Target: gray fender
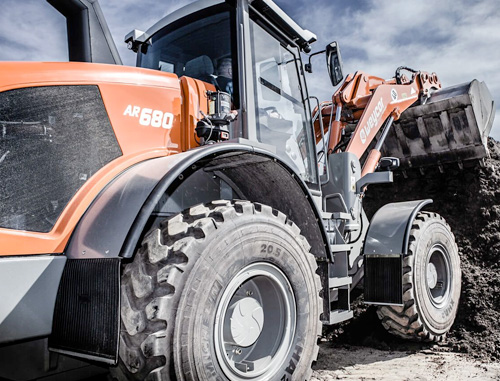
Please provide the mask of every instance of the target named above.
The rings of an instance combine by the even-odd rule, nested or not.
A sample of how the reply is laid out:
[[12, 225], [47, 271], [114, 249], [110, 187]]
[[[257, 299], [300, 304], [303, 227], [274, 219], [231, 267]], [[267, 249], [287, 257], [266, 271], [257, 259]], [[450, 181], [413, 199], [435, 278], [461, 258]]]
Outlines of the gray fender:
[[433, 202], [430, 198], [425, 200], [421, 200], [393, 203], [385, 205], [376, 212], [370, 223], [365, 242], [364, 250], [364, 254], [378, 254], [382, 255], [397, 254], [407, 255], [408, 242], [412, 224], [418, 212], [426, 205]]
[[166, 192], [171, 195], [179, 184], [197, 170], [211, 168], [222, 171], [231, 183], [239, 189], [246, 199], [266, 204], [283, 212], [297, 224], [311, 245], [311, 251], [319, 258], [326, 258], [326, 236], [321, 221], [321, 216], [314, 203], [307, 186], [293, 170], [272, 153], [261, 148], [239, 143], [224, 143], [202, 147], [175, 155], [147, 160], [136, 165], [124, 172], [108, 185], [97, 197], [81, 219], [74, 231], [65, 251], [68, 259], [106, 258], [119, 257], [128, 258], [132, 257], [138, 242], [157, 203]]

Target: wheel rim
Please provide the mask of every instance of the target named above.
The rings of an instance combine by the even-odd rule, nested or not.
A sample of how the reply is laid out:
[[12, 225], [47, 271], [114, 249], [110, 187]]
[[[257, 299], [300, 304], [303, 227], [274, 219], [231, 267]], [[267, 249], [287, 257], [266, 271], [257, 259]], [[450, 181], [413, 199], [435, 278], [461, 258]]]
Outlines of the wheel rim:
[[445, 247], [440, 244], [436, 244], [430, 249], [429, 253], [430, 253], [426, 268], [426, 278], [427, 290], [431, 303], [437, 308], [441, 308], [447, 304], [447, 301], [450, 294], [451, 282], [452, 278], [450, 264], [451, 259], [449, 254]]
[[223, 371], [231, 380], [266, 379], [280, 368], [291, 349], [295, 332], [296, 322], [296, 307], [295, 298], [290, 283], [281, 270], [272, 264], [264, 262], [259, 262], [248, 265], [238, 272], [225, 289], [218, 306], [214, 328], [214, 340], [217, 359]]

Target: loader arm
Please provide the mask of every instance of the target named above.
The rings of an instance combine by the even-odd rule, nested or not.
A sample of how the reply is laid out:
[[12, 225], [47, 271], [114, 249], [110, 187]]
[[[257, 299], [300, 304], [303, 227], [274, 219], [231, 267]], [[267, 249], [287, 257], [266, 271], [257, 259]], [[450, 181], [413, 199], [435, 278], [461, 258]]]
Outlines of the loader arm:
[[[345, 151], [353, 153], [360, 159], [366, 151], [372, 141], [385, 124], [384, 130], [375, 148], [371, 150], [369, 155], [364, 164], [362, 175], [373, 172], [376, 168], [381, 155], [380, 147], [393, 121], [398, 120], [402, 113], [419, 99], [423, 104], [430, 96], [431, 92], [441, 88], [441, 83], [435, 73], [430, 74], [426, 72], [414, 72], [410, 81], [401, 73], [399, 68], [395, 77], [388, 80], [366, 74], [360, 71], [348, 76], [343, 84], [336, 92], [332, 98], [335, 105], [335, 119], [332, 123], [328, 147], [330, 153], [338, 151], [344, 137], [343, 145], [347, 144]], [[347, 141], [345, 141], [348, 131], [347, 126], [355, 126]]]

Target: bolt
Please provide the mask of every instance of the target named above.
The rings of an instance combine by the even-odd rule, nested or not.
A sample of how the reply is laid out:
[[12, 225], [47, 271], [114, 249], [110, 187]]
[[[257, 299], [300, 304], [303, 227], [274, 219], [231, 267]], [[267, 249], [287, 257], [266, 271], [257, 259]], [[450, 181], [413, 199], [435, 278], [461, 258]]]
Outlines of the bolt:
[[252, 296], [253, 295], [253, 291], [249, 290], [247, 290], [246, 293], [247, 296]]
[[241, 348], [236, 348], [235, 347], [234, 352], [236, 355], [240, 355], [242, 352]]

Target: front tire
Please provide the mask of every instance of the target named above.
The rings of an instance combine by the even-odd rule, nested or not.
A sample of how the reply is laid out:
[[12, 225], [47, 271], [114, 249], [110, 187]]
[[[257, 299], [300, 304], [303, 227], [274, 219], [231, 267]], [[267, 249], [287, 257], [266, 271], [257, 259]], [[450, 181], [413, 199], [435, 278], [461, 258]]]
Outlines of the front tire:
[[408, 253], [403, 262], [403, 307], [393, 306], [378, 307], [378, 315], [384, 327], [391, 333], [403, 338], [424, 341], [442, 341], [453, 324], [457, 311], [461, 288], [461, 279], [460, 260], [454, 236], [444, 218], [435, 213], [420, 212], [414, 221], [410, 234]]
[[126, 265], [122, 279], [122, 329], [120, 341], [120, 364], [114, 375], [131, 379], [181, 380], [304, 380], [310, 378], [312, 361], [316, 359], [318, 351], [317, 340], [321, 333], [320, 312], [322, 305], [319, 295], [320, 281], [315, 273], [316, 263], [309, 251], [310, 246], [294, 224], [283, 214], [267, 206], [243, 201], [218, 201], [210, 204], [196, 206], [164, 222], [160, 229], [154, 229], [147, 234], [132, 263]]

